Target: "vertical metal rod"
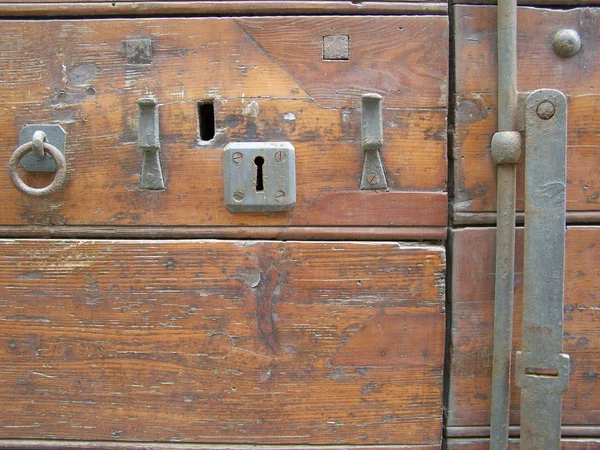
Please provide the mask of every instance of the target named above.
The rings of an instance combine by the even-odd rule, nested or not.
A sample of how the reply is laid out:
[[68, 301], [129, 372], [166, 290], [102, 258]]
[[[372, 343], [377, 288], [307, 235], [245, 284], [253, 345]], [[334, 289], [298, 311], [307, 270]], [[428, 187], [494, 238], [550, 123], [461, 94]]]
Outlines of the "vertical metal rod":
[[[492, 405], [491, 412], [491, 433], [490, 450], [506, 450], [508, 446], [510, 395], [510, 374], [512, 345], [514, 289], [515, 232], [516, 177], [516, 164], [511, 163], [497, 165], [497, 221], [495, 299]], [[498, 130], [503, 131], [516, 131], [517, 103], [517, 40], [516, 35], [517, 13], [517, 0], [498, 0]]]

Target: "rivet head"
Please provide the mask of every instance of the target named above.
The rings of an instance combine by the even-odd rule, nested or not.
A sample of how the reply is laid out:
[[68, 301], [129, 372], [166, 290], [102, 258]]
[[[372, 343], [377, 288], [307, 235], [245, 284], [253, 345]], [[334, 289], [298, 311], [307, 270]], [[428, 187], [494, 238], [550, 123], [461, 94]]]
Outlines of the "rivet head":
[[373, 185], [378, 183], [379, 182], [379, 178], [378, 174], [374, 173], [370, 173], [367, 178], [369, 183], [369, 184]]
[[232, 156], [232, 160], [236, 163], [240, 163], [243, 161], [243, 157], [242, 153], [238, 152], [235, 152]]
[[553, 48], [556, 54], [564, 58], [572, 57], [580, 51], [581, 47], [581, 40], [579, 34], [574, 29], [564, 29], [559, 31], [554, 35], [553, 42]]
[[282, 203], [284, 202], [286, 198], [286, 194], [285, 192], [280, 190], [275, 193], [275, 199], [277, 202]]
[[244, 200], [244, 193], [240, 191], [234, 191], [233, 196], [234, 200], [238, 202], [240, 202]]
[[537, 113], [538, 117], [544, 120], [547, 120], [553, 117], [555, 113], [555, 108], [554, 104], [549, 101], [543, 101], [538, 105], [537, 109]]

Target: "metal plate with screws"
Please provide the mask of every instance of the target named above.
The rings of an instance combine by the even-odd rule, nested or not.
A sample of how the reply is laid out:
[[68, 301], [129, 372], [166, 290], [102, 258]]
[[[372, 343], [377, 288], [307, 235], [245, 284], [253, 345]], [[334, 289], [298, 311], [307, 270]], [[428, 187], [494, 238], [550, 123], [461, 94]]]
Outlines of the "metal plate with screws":
[[[36, 131], [43, 131], [45, 134], [45, 141], [55, 147], [64, 155], [66, 146], [66, 133], [60, 125], [52, 124], [45, 124], [41, 125], [28, 125], [22, 128], [19, 134], [19, 146], [31, 142]], [[28, 172], [57, 172], [56, 165], [52, 157], [46, 153], [42, 158], [38, 159], [33, 152], [30, 152], [21, 159], [21, 166]]]
[[232, 143], [227, 145], [224, 150], [224, 191], [225, 205], [230, 212], [263, 212], [290, 211], [296, 205], [296, 183], [295, 150], [291, 143], [285, 142], [269, 142], [267, 143]]

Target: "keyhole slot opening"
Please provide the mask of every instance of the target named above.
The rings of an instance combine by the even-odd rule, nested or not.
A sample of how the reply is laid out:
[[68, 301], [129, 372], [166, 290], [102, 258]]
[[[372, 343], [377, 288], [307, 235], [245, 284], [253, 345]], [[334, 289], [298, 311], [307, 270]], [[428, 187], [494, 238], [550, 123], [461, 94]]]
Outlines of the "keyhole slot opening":
[[261, 156], [257, 156], [254, 160], [254, 164], [255, 164], [257, 169], [256, 174], [256, 191], [259, 192], [263, 192], [264, 190], [263, 173], [263, 166], [265, 161], [263, 157]]
[[214, 105], [212, 101], [205, 101], [198, 104], [198, 110], [199, 132], [201, 141], [209, 141], [213, 139], [215, 135], [215, 120]]

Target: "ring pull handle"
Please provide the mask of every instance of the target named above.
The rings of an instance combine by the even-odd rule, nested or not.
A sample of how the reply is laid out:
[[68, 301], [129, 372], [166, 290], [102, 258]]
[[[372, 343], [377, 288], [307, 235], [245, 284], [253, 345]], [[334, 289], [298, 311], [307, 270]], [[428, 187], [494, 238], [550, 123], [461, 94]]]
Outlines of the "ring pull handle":
[[[8, 170], [10, 179], [17, 190], [26, 195], [37, 197], [47, 196], [52, 194], [59, 190], [64, 183], [66, 176], [66, 161], [62, 152], [54, 146], [45, 141], [45, 132], [36, 132], [32, 140], [18, 147], [12, 155], [8, 164]], [[23, 182], [18, 173], [18, 167], [21, 159], [30, 152], [34, 152], [37, 158], [43, 157], [46, 152], [52, 157], [56, 166], [56, 174], [51, 184], [43, 188], [34, 188]]]

